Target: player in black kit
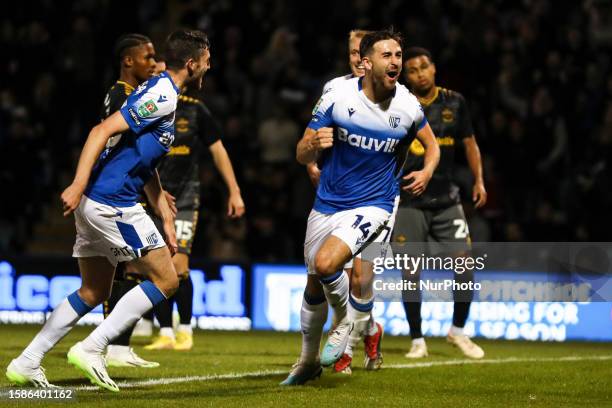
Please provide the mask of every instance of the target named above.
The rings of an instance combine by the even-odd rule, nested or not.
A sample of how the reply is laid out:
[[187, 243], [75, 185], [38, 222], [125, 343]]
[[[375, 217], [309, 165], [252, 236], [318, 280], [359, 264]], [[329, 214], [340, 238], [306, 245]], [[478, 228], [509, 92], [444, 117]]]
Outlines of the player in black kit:
[[[441, 152], [440, 161], [426, 190], [422, 195], [415, 197], [403, 191], [395, 225], [393, 240], [400, 243], [425, 243], [429, 238], [441, 243], [454, 243], [454, 256], [465, 256], [470, 250], [471, 242], [466, 218], [461, 204], [458, 186], [453, 182], [454, 154], [457, 145], [462, 144], [465, 150], [466, 158], [474, 178], [472, 197], [476, 209], [484, 205], [487, 197], [484, 185], [480, 152], [476, 142], [466, 102], [460, 93], [435, 86], [435, 77], [436, 69], [429, 51], [415, 46], [405, 51], [404, 77], [411, 91], [416, 95], [437, 138]], [[468, 316], [472, 294], [462, 290], [461, 294], [455, 293], [453, 323], [447, 337], [448, 341], [458, 347], [469, 358], [483, 358], [484, 351], [462, 332]], [[412, 298], [406, 300], [404, 306], [410, 327], [412, 346], [407, 358], [419, 358], [427, 356], [427, 349], [421, 330], [421, 300], [420, 293], [412, 293]], [[408, 157], [404, 169], [405, 175], [413, 170], [422, 168], [424, 149], [417, 139], [410, 146]], [[467, 271], [461, 275], [456, 274], [455, 279], [471, 281], [473, 277], [473, 271]], [[418, 279], [418, 273], [410, 279]]]
[[[121, 108], [127, 98], [137, 86], [149, 79], [154, 74], [156, 64], [154, 47], [150, 39], [144, 35], [132, 33], [119, 37], [114, 50], [120, 64], [120, 73], [119, 78], [111, 87], [105, 97], [101, 114], [101, 120], [103, 120]], [[132, 330], [127, 330], [111, 342], [107, 348], [106, 362], [108, 366], [137, 367], [157, 367], [159, 363], [147, 361], [141, 358], [129, 347], [129, 343]], [[128, 274], [124, 274], [125, 270], [124, 263], [119, 263], [117, 267], [110, 297], [103, 305], [104, 317], [108, 316], [122, 296], [140, 283], [140, 279]]]
[[[178, 252], [172, 259], [179, 278], [179, 287], [174, 297], [162, 302], [155, 307], [155, 314], [160, 324], [160, 334], [152, 343], [144, 348], [150, 350], [169, 349], [180, 350], [190, 350], [193, 344], [191, 323], [192, 315], [193, 285], [189, 274], [189, 257], [197, 224], [200, 199], [199, 164], [206, 148], [210, 151], [215, 165], [222, 177], [229, 191], [227, 215], [232, 218], [239, 218], [245, 213], [245, 208], [229, 157], [221, 140], [221, 128], [202, 101], [196, 98], [179, 94], [175, 120], [175, 140], [170, 151], [158, 167], [161, 183], [167, 193], [171, 195], [170, 199], [174, 200], [177, 210], [175, 223], [178, 246]], [[175, 337], [172, 327], [172, 306], [176, 300], [180, 323]]]

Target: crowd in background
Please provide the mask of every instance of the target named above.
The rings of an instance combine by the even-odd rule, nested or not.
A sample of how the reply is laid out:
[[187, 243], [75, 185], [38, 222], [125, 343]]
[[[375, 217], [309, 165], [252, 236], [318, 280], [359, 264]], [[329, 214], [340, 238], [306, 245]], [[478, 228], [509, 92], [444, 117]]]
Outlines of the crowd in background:
[[418, 2], [358, 0], [344, 2], [252, 0], [114, 2], [110, 0], [87, 0], [59, 3], [50, 0], [8, 5], [0, 21], [0, 181], [3, 193], [0, 203], [0, 252], [22, 253], [49, 205], [60, 211], [58, 194], [68, 184], [89, 128], [96, 124], [105, 92], [118, 76], [118, 62], [112, 54], [113, 43], [122, 33], [137, 32], [149, 35], [160, 49], [165, 35], [178, 26], [205, 30], [212, 43], [212, 69], [207, 73], [200, 96], [223, 126], [223, 141], [232, 159], [247, 208], [246, 217], [234, 222], [225, 217], [226, 190], [211, 161], [202, 162], [202, 210], [193, 255], [227, 260], [300, 261], [307, 215], [315, 193], [303, 167], [295, 161], [295, 148], [325, 81], [348, 72], [347, 35], [351, 28], [377, 29], [393, 25], [405, 37], [405, 46], [419, 45], [431, 49], [437, 68], [437, 84], [463, 93], [468, 102], [476, 135], [482, 151], [489, 202], [483, 210], [473, 211], [469, 203], [471, 183], [465, 160], [457, 162], [457, 181], [462, 187], [473, 240], [516, 241], [610, 241], [612, 197], [611, 179], [612, 137], [612, 6], [609, 2], [590, 0], [568, 2], [480, 0]]

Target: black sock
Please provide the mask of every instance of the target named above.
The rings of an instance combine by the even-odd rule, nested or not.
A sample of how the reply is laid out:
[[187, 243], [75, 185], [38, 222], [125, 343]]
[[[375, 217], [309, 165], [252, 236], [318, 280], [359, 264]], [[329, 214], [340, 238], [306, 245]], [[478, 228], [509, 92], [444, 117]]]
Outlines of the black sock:
[[[453, 296], [455, 301], [454, 304], [454, 309], [452, 322], [455, 327], [462, 328], [464, 327], [468, 317], [471, 303], [473, 299], [473, 290], [465, 289], [467, 290], [458, 290], [454, 291]], [[455, 274], [455, 282], [467, 284], [474, 281], [474, 274], [473, 270], [467, 270], [461, 274]]]
[[468, 317], [471, 303], [469, 302], [454, 302], [454, 309], [452, 323], [455, 327], [462, 328], [464, 327]]
[[414, 289], [412, 290], [407, 289], [402, 292], [404, 310], [409, 324], [410, 333], [411, 339], [421, 338], [423, 337], [421, 329], [421, 301], [422, 303], [421, 292], [419, 286], [420, 271], [413, 274], [408, 273], [405, 270], [403, 274], [403, 279], [412, 282]]
[[411, 338], [414, 339], [423, 337], [421, 329], [421, 302], [405, 302], [403, 303], [409, 325]]
[[164, 300], [157, 304], [154, 308], [155, 315], [158, 321], [161, 328], [172, 327], [172, 312], [174, 301], [174, 295], [172, 298]]
[[[114, 280], [110, 297], [104, 304], [104, 313], [105, 319], [110, 314], [115, 307], [117, 303], [125, 294], [138, 285], [137, 281], [131, 280]], [[133, 332], [134, 326], [131, 326], [110, 342], [110, 345], [116, 345], [129, 346], [130, 338]]]
[[185, 278], [180, 279], [178, 289], [175, 295], [177, 306], [178, 311], [180, 318], [180, 324], [186, 325], [190, 325], [192, 317], [193, 290], [193, 286], [191, 278], [188, 272]]

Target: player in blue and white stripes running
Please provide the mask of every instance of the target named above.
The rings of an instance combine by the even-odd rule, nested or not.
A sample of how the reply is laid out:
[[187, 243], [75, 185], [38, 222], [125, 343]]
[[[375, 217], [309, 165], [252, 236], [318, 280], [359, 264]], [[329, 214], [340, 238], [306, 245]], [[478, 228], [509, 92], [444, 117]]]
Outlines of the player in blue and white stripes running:
[[[155, 169], [160, 160], [169, 150], [174, 138], [174, 117], [180, 87], [190, 84], [201, 86], [203, 76], [210, 66], [210, 46], [207, 36], [200, 31], [180, 30], [171, 34], [166, 41], [167, 71], [141, 84], [127, 99], [123, 107], [91, 130], [80, 156], [74, 181], [61, 195], [65, 216], [74, 213], [77, 233], [73, 254], [78, 260], [82, 281], [81, 287], [56, 307], [41, 330], [20, 355], [9, 364], [6, 374], [11, 383], [41, 387], [50, 386], [41, 365], [42, 357], [73, 328], [77, 321], [109, 296], [117, 262], [134, 260], [149, 279], [126, 293], [117, 304], [112, 312], [87, 338], [73, 346], [68, 353], [68, 361], [85, 373], [90, 380], [101, 388], [117, 392], [119, 388], [107, 373], [103, 353], [110, 341], [116, 337], [156, 304], [173, 295], [178, 286], [178, 279], [170, 257], [177, 247], [173, 218]], [[138, 201], [143, 192], [162, 220], [167, 245], [152, 221]]]
[[[403, 85], [397, 84], [402, 66], [401, 35], [389, 30], [371, 32], [364, 36], [360, 45], [360, 54], [365, 71], [365, 77], [346, 80], [323, 94], [313, 111], [313, 117], [297, 147], [297, 161], [305, 165], [320, 158], [321, 174], [314, 206], [308, 220], [304, 249], [308, 278], [301, 311], [302, 349], [300, 359], [282, 385], [299, 385], [320, 375], [323, 367], [335, 364], [345, 351], [354, 324], [346, 313], [349, 294], [349, 280], [342, 267], [389, 222], [399, 194], [399, 184], [397, 180], [398, 157], [416, 136], [426, 148], [424, 169], [410, 173], [411, 182], [403, 188], [415, 194], [423, 193], [439, 159], [439, 149], [419, 102]], [[333, 308], [336, 323], [319, 357], [319, 349], [323, 326], [326, 319], [328, 304]]]
[[[352, 371], [353, 351], [359, 341], [363, 339], [365, 355], [364, 364], [365, 370], [378, 370], [381, 366], [383, 361], [382, 344], [384, 329], [382, 325], [375, 321], [372, 311], [374, 305], [373, 301], [372, 274], [369, 265], [363, 264], [360, 254], [346, 264], [344, 268], [350, 279], [350, 291], [348, 307], [348, 313], [354, 324], [354, 328], [350, 336], [347, 347], [340, 360], [335, 363], [333, 368], [334, 372], [340, 372], [351, 375]], [[350, 31], [348, 42], [348, 63], [351, 73], [346, 75], [333, 78], [324, 85], [323, 89], [324, 93], [346, 81], [354, 78], [364, 76], [365, 72], [361, 59], [359, 49], [362, 38], [371, 31], [355, 29]], [[394, 211], [385, 231], [381, 232], [373, 242], [386, 242], [390, 240], [397, 208]], [[306, 167], [311, 180], [316, 188], [319, 182], [320, 172], [317, 163], [309, 163]]]

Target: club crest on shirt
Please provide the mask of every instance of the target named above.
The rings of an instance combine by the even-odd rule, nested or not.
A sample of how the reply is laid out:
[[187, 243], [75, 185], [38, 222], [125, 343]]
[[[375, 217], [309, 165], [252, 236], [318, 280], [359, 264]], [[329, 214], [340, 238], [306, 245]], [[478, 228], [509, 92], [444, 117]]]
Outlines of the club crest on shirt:
[[188, 132], [189, 128], [189, 122], [187, 119], [183, 118], [179, 118], [176, 122], [176, 131], [180, 133], [184, 133]]
[[394, 129], [398, 127], [400, 122], [400, 117], [394, 116], [390, 116], [389, 119], [389, 123], [390, 127]]
[[453, 112], [450, 109], [446, 108], [441, 111], [442, 120], [444, 123], [448, 123], [453, 122], [454, 118]]

